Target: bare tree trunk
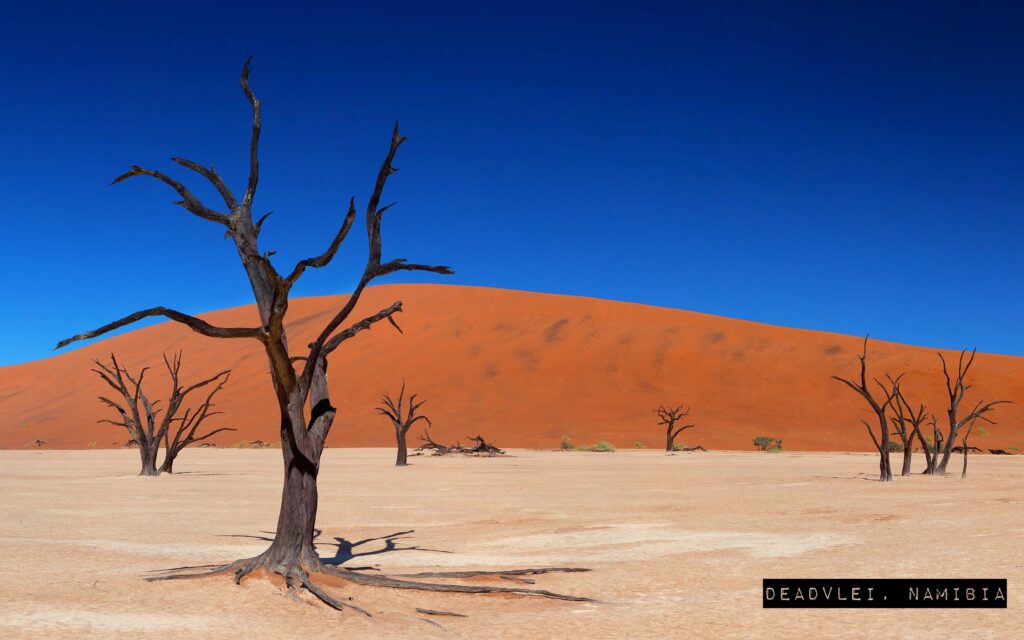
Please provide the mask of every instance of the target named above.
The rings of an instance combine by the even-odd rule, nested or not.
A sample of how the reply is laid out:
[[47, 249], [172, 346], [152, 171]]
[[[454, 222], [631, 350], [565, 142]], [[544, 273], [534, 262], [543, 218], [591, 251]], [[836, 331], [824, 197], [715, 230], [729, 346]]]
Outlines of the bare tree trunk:
[[169, 449], [165, 455], [165, 459], [161, 465], [159, 471], [162, 473], [173, 473], [173, 464], [177, 454], [172, 454]]
[[909, 442], [904, 448], [903, 462], [901, 476], [911, 476], [912, 450], [912, 446]]
[[156, 466], [156, 461], [158, 453], [158, 444], [144, 439], [138, 443], [141, 460], [141, 470], [139, 475], [144, 476], [158, 476], [159, 472]]
[[887, 425], [887, 420], [883, 408], [879, 412], [878, 418], [881, 426], [880, 431], [880, 440], [878, 444], [878, 448], [880, 455], [880, 461], [879, 465], [880, 471], [880, 475], [879, 480], [884, 482], [893, 480], [891, 465], [889, 446], [890, 440]]
[[396, 466], [407, 466], [407, 452], [406, 433], [400, 428], [396, 428], [397, 450]]
[[290, 571], [295, 571], [304, 567], [314, 569], [320, 565], [318, 556], [313, 545], [315, 524], [318, 502], [318, 490], [317, 486], [318, 464], [306, 459], [292, 446], [283, 446], [284, 470], [284, 483], [277, 527], [272, 544], [262, 555], [260, 564], [286, 575]]
[[673, 425], [670, 424], [666, 431], [666, 451], [670, 452], [674, 451], [674, 442]]

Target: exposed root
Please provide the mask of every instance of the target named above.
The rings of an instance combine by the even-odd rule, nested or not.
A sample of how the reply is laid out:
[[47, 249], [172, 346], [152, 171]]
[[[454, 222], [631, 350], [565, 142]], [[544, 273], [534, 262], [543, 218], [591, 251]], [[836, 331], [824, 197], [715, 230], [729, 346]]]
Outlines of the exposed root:
[[[406, 580], [380, 575], [368, 575], [349, 572], [345, 569], [325, 568], [328, 574], [352, 582], [363, 585], [436, 592], [465, 593], [503, 593], [516, 594], [579, 602], [597, 602], [590, 598], [561, 594], [545, 590], [514, 587], [502, 587], [482, 585], [447, 584]], [[465, 572], [470, 574], [485, 575], [500, 575], [500, 572]]]
[[417, 607], [415, 610], [419, 613], [430, 615], [444, 616], [463, 617], [468, 617], [466, 614], [462, 614], [448, 611], [443, 611], [420, 608]]
[[317, 585], [311, 581], [307, 572], [299, 567], [290, 571], [286, 578], [290, 587], [294, 589], [304, 588], [320, 600], [329, 606], [339, 611], [347, 608], [351, 609], [368, 617], [373, 617], [369, 612], [359, 607], [336, 599], [326, 593]]
[[[534, 588], [425, 582], [405, 578], [427, 578], [444, 579], [486, 577], [502, 579], [525, 584], [534, 584], [535, 580], [523, 578], [518, 576], [589, 571], [589, 569], [568, 567], [548, 567], [499, 571], [471, 571], [425, 572], [392, 576], [364, 573], [370, 567], [342, 568], [315, 559], [305, 564], [295, 563], [282, 564], [269, 561], [265, 554], [227, 564], [186, 566], [162, 570], [159, 575], [147, 576], [145, 580], [151, 582], [170, 580], [204, 578], [218, 575], [231, 574], [235, 584], [240, 584], [246, 576], [258, 570], [282, 577], [294, 598], [303, 589], [331, 608], [338, 610], [350, 609], [368, 617], [373, 617], [367, 610], [332, 596], [312, 580], [310, 574], [320, 574], [360, 585], [434, 592], [475, 594], [490, 593], [504, 593], [580, 602], [596, 602], [590, 598], [562, 594]], [[451, 612], [417, 609], [421, 614], [462, 616]]]
[[536, 580], [532, 579], [522, 578], [514, 576], [508, 575], [501, 575], [500, 578], [509, 581], [525, 584], [535, 584]]
[[[203, 578], [226, 573], [237, 570], [245, 566], [249, 563], [255, 563], [255, 558], [251, 559], [241, 560], [235, 562], [223, 565], [203, 565], [178, 567], [170, 569], [162, 570], [163, 575], [145, 577], [145, 580], [149, 582], [183, 579]], [[194, 571], [198, 569], [206, 569], [201, 571]], [[246, 573], [251, 572], [251, 567]], [[190, 571], [192, 573], [184, 573]]]
[[502, 577], [509, 576], [536, 575], [548, 573], [564, 573], [587, 572], [591, 569], [570, 567], [542, 567], [544, 568], [521, 569], [498, 571], [465, 571], [443, 572], [425, 572], [409, 574], [396, 574], [396, 577], [427, 578], [467, 578], [485, 576], [495, 576]]

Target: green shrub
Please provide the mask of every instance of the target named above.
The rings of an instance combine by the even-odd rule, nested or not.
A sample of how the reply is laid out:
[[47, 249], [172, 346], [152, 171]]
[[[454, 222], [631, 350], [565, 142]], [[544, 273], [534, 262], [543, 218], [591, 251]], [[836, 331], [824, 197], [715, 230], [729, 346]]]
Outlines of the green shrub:
[[570, 439], [568, 435], [563, 435], [560, 445], [560, 450], [572, 450], [573, 446]]
[[903, 442], [890, 440], [888, 444], [888, 448], [891, 453], [902, 452], [904, 451], [904, 447], [902, 443]]
[[601, 441], [596, 443], [589, 448], [589, 451], [596, 452], [613, 452], [616, 450], [613, 444], [607, 441]]
[[673, 450], [676, 451], [680, 451], [685, 449], [685, 445], [681, 443], [677, 443], [673, 445]]
[[753, 443], [757, 450], [764, 452], [767, 451], [782, 451], [782, 440], [770, 436], [760, 435], [753, 438]]
[[634, 443], [634, 447], [637, 449], [642, 449], [646, 448], [646, 446], [644, 442], [638, 440]]

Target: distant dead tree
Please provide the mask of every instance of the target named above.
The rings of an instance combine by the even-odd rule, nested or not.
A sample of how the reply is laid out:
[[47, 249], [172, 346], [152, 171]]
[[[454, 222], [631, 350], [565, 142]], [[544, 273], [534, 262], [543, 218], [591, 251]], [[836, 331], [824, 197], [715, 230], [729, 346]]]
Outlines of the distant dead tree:
[[[928, 415], [924, 404], [920, 403], [916, 411], [906, 399], [901, 389], [897, 385], [896, 401], [892, 404], [895, 414], [891, 419], [895, 434], [899, 437], [903, 449], [902, 476], [911, 476], [912, 455], [915, 437], [921, 443], [926, 459], [926, 469], [931, 467], [933, 457], [929, 451], [920, 429]], [[894, 382], [890, 377], [890, 385]]]
[[942, 456], [934, 466], [933, 475], [945, 475], [948, 463], [955, 447], [957, 437], [965, 426], [968, 427], [964, 440], [964, 476], [966, 473], [967, 437], [976, 422], [981, 421], [994, 424], [986, 415], [995, 409], [998, 405], [1010, 403], [1007, 399], [987, 402], [979, 400], [965, 414], [961, 412], [961, 405], [972, 385], [966, 381], [976, 355], [976, 349], [971, 351], [968, 357], [968, 351], [965, 349], [960, 352], [956, 372], [951, 371], [944, 356], [938, 352], [944, 374], [948, 401], [946, 410], [948, 422], [947, 431], [943, 438]]
[[[187, 387], [180, 385], [181, 352], [170, 361], [163, 359], [171, 379], [171, 391], [164, 409], [157, 409], [160, 400], [151, 401], [143, 389], [143, 381], [148, 368], [141, 369], [136, 377], [111, 354], [109, 366], [96, 359], [94, 372], [121, 396], [119, 402], [104, 396], [99, 397], [101, 402], [117, 411], [121, 421], [105, 419], [98, 422], [124, 427], [138, 446], [141, 459], [141, 476], [157, 476], [161, 471], [172, 472], [173, 461], [185, 446], [208, 438], [217, 433], [235, 430], [230, 428], [219, 428], [209, 432], [196, 435], [206, 418], [217, 414], [210, 412], [213, 397], [223, 388], [230, 374], [227, 370]], [[216, 382], [214, 388], [198, 408], [186, 410], [183, 418], [176, 417], [188, 394]], [[161, 443], [165, 444], [165, 459], [160, 468], [155, 465]], [[179, 422], [173, 441], [168, 436], [174, 422]]]
[[874, 381], [881, 391], [881, 398], [876, 398], [869, 385], [867, 377], [867, 354], [868, 336], [864, 338], [862, 354], [858, 356], [860, 367], [860, 374], [857, 382], [838, 376], [831, 377], [844, 384], [866, 400], [877, 419], [879, 433], [876, 437], [874, 429], [868, 421], [861, 420], [868, 432], [880, 456], [879, 466], [880, 470], [879, 480], [884, 482], [893, 480], [889, 453], [889, 421], [887, 415], [888, 410], [893, 406], [899, 393], [899, 388], [902, 375], [895, 378], [888, 377], [888, 385], [875, 377]]
[[[967, 478], [968, 455], [969, 451], [980, 451], [978, 448], [970, 446], [968, 440], [974, 429], [978, 419], [971, 421], [967, 426], [962, 438], [962, 447], [961, 447], [963, 459], [961, 479]], [[985, 435], [983, 429], [980, 435]]]
[[[220, 428], [204, 433], [199, 432], [200, 428], [208, 418], [224, 413], [217, 411], [212, 411], [214, 397], [224, 388], [230, 376], [228, 370], [218, 384], [211, 389], [198, 408], [187, 408], [182, 417], [177, 420], [177, 429], [167, 429], [164, 433], [165, 458], [160, 468], [160, 472], [173, 473], [173, 465], [179, 453], [186, 447], [194, 443], [203, 441], [217, 433], [227, 431], [237, 431], [232, 428]], [[170, 431], [174, 431], [173, 438]]]
[[404, 380], [396, 403], [386, 391], [381, 402], [383, 406], [377, 407], [377, 412], [389, 419], [394, 427], [397, 445], [397, 451], [396, 466], [407, 466], [407, 434], [413, 425], [420, 420], [426, 421], [427, 426], [431, 424], [429, 418], [423, 415], [415, 415], [422, 405], [426, 403], [425, 400], [417, 402], [417, 394], [411, 395], [408, 400], [408, 404], [403, 415], [403, 406], [405, 390]]
[[470, 440], [476, 442], [476, 447], [466, 447], [457, 442], [453, 445], [443, 445], [433, 440], [427, 427], [419, 438], [424, 444], [417, 448], [416, 451], [433, 451], [432, 455], [437, 456], [452, 454], [478, 455], [491, 457], [505, 454], [505, 451], [486, 441], [481, 435], [466, 437]]
[[696, 427], [695, 423], [682, 425], [677, 428], [676, 424], [680, 422], [689, 415], [691, 409], [681, 405], [674, 407], [662, 405], [653, 411], [659, 419], [658, 424], [666, 426], [666, 451], [674, 451], [675, 446], [674, 442], [677, 436], [684, 430]]
[[351, 570], [322, 563], [313, 544], [318, 500], [317, 482], [323, 450], [337, 411], [331, 403], [327, 381], [328, 356], [347, 341], [385, 320], [398, 329], [395, 316], [403, 310], [401, 300], [353, 322], [351, 317], [367, 286], [377, 278], [401, 271], [414, 271], [453, 274], [448, 266], [408, 263], [404, 258], [382, 260], [382, 219], [394, 205], [380, 202], [388, 179], [398, 170], [392, 164], [398, 148], [406, 139], [395, 124], [387, 151], [366, 204], [365, 225], [367, 256], [363, 271], [350, 295], [321, 327], [315, 338], [296, 355], [290, 350], [285, 320], [293, 287], [307, 270], [329, 266], [356, 220], [355, 198], [349, 200], [348, 209], [323, 253], [301, 260], [282, 273], [271, 261], [274, 251], [260, 249], [259, 238], [269, 213], [253, 218], [253, 207], [260, 176], [258, 150], [261, 131], [261, 103], [249, 85], [250, 59], [243, 67], [239, 83], [253, 113], [248, 149], [248, 178], [241, 198], [237, 197], [213, 166], [206, 166], [185, 158], [173, 157], [174, 162], [206, 179], [224, 202], [224, 211], [209, 207], [181, 182], [161, 171], [135, 166], [112, 181], [113, 185], [137, 176], [150, 177], [172, 188], [181, 198], [175, 203], [196, 217], [224, 227], [224, 237], [231, 240], [250, 283], [260, 320], [257, 326], [222, 327], [183, 312], [160, 306], [138, 311], [101, 327], [58, 342], [57, 349], [76, 341], [94, 338], [149, 317], [162, 316], [211, 338], [256, 340], [265, 350], [279, 415], [284, 474], [282, 497], [274, 538], [268, 549], [259, 555], [214, 567], [184, 567], [147, 579], [164, 580], [217, 574], [231, 575], [236, 583], [255, 571], [282, 578], [291, 590], [305, 589], [331, 607], [369, 613], [349, 602], [333, 598], [314, 582], [309, 574], [322, 573], [347, 582], [396, 588], [468, 593], [503, 592], [575, 600], [587, 600], [536, 589], [422, 582]]

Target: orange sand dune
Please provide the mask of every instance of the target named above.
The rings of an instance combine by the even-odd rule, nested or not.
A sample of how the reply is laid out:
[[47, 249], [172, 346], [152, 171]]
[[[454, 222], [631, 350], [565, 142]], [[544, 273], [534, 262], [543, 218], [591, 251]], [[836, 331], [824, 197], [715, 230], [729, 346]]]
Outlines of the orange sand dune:
[[[384, 390], [396, 391], [403, 380], [425, 400], [437, 440], [450, 441], [481, 433], [501, 446], [554, 448], [565, 434], [577, 445], [606, 439], [619, 447], [632, 447], [638, 439], [653, 447], [663, 446], [663, 435], [651, 410], [660, 403], [687, 402], [699, 428], [685, 432], [684, 442], [719, 449], [751, 449], [751, 439], [760, 433], [783, 438], [786, 449], [866, 451], [872, 447], [858, 419], [866, 416], [864, 402], [831, 378], [831, 374], [855, 375], [861, 338], [814, 331], [790, 329], [679, 310], [586, 298], [447, 285], [386, 285], [368, 289], [357, 313], [369, 314], [398, 299], [405, 303], [402, 335], [383, 325], [350, 341], [332, 357], [329, 378], [338, 417], [328, 443], [332, 446], [387, 446], [393, 443], [392, 430], [373, 410]], [[112, 447], [128, 440], [124, 430], [95, 422], [109, 416], [96, 399], [105, 386], [90, 370], [91, 360], [115, 352], [128, 367], [151, 366], [148, 389], [158, 397], [167, 384], [160, 353], [184, 350], [183, 379], [188, 382], [229, 367], [235, 371], [218, 404], [222, 423], [239, 429], [213, 439], [220, 447], [246, 440], [279, 441], [274, 402], [262, 348], [254, 341], [209, 339], [169, 322], [117, 336], [41, 361], [0, 368], [0, 448], [22, 448], [43, 439], [45, 448]], [[979, 354], [973, 369], [974, 397], [1014, 400], [995, 414], [998, 424], [971, 442], [981, 447], [1024, 446], [1024, 358]], [[907, 373], [905, 390], [936, 408], [944, 407], [942, 375], [934, 350], [873, 341], [870, 373]], [[294, 299], [290, 308], [292, 345], [304, 345], [343, 297]], [[237, 307], [203, 315], [223, 327], [256, 324], [254, 307]]]

